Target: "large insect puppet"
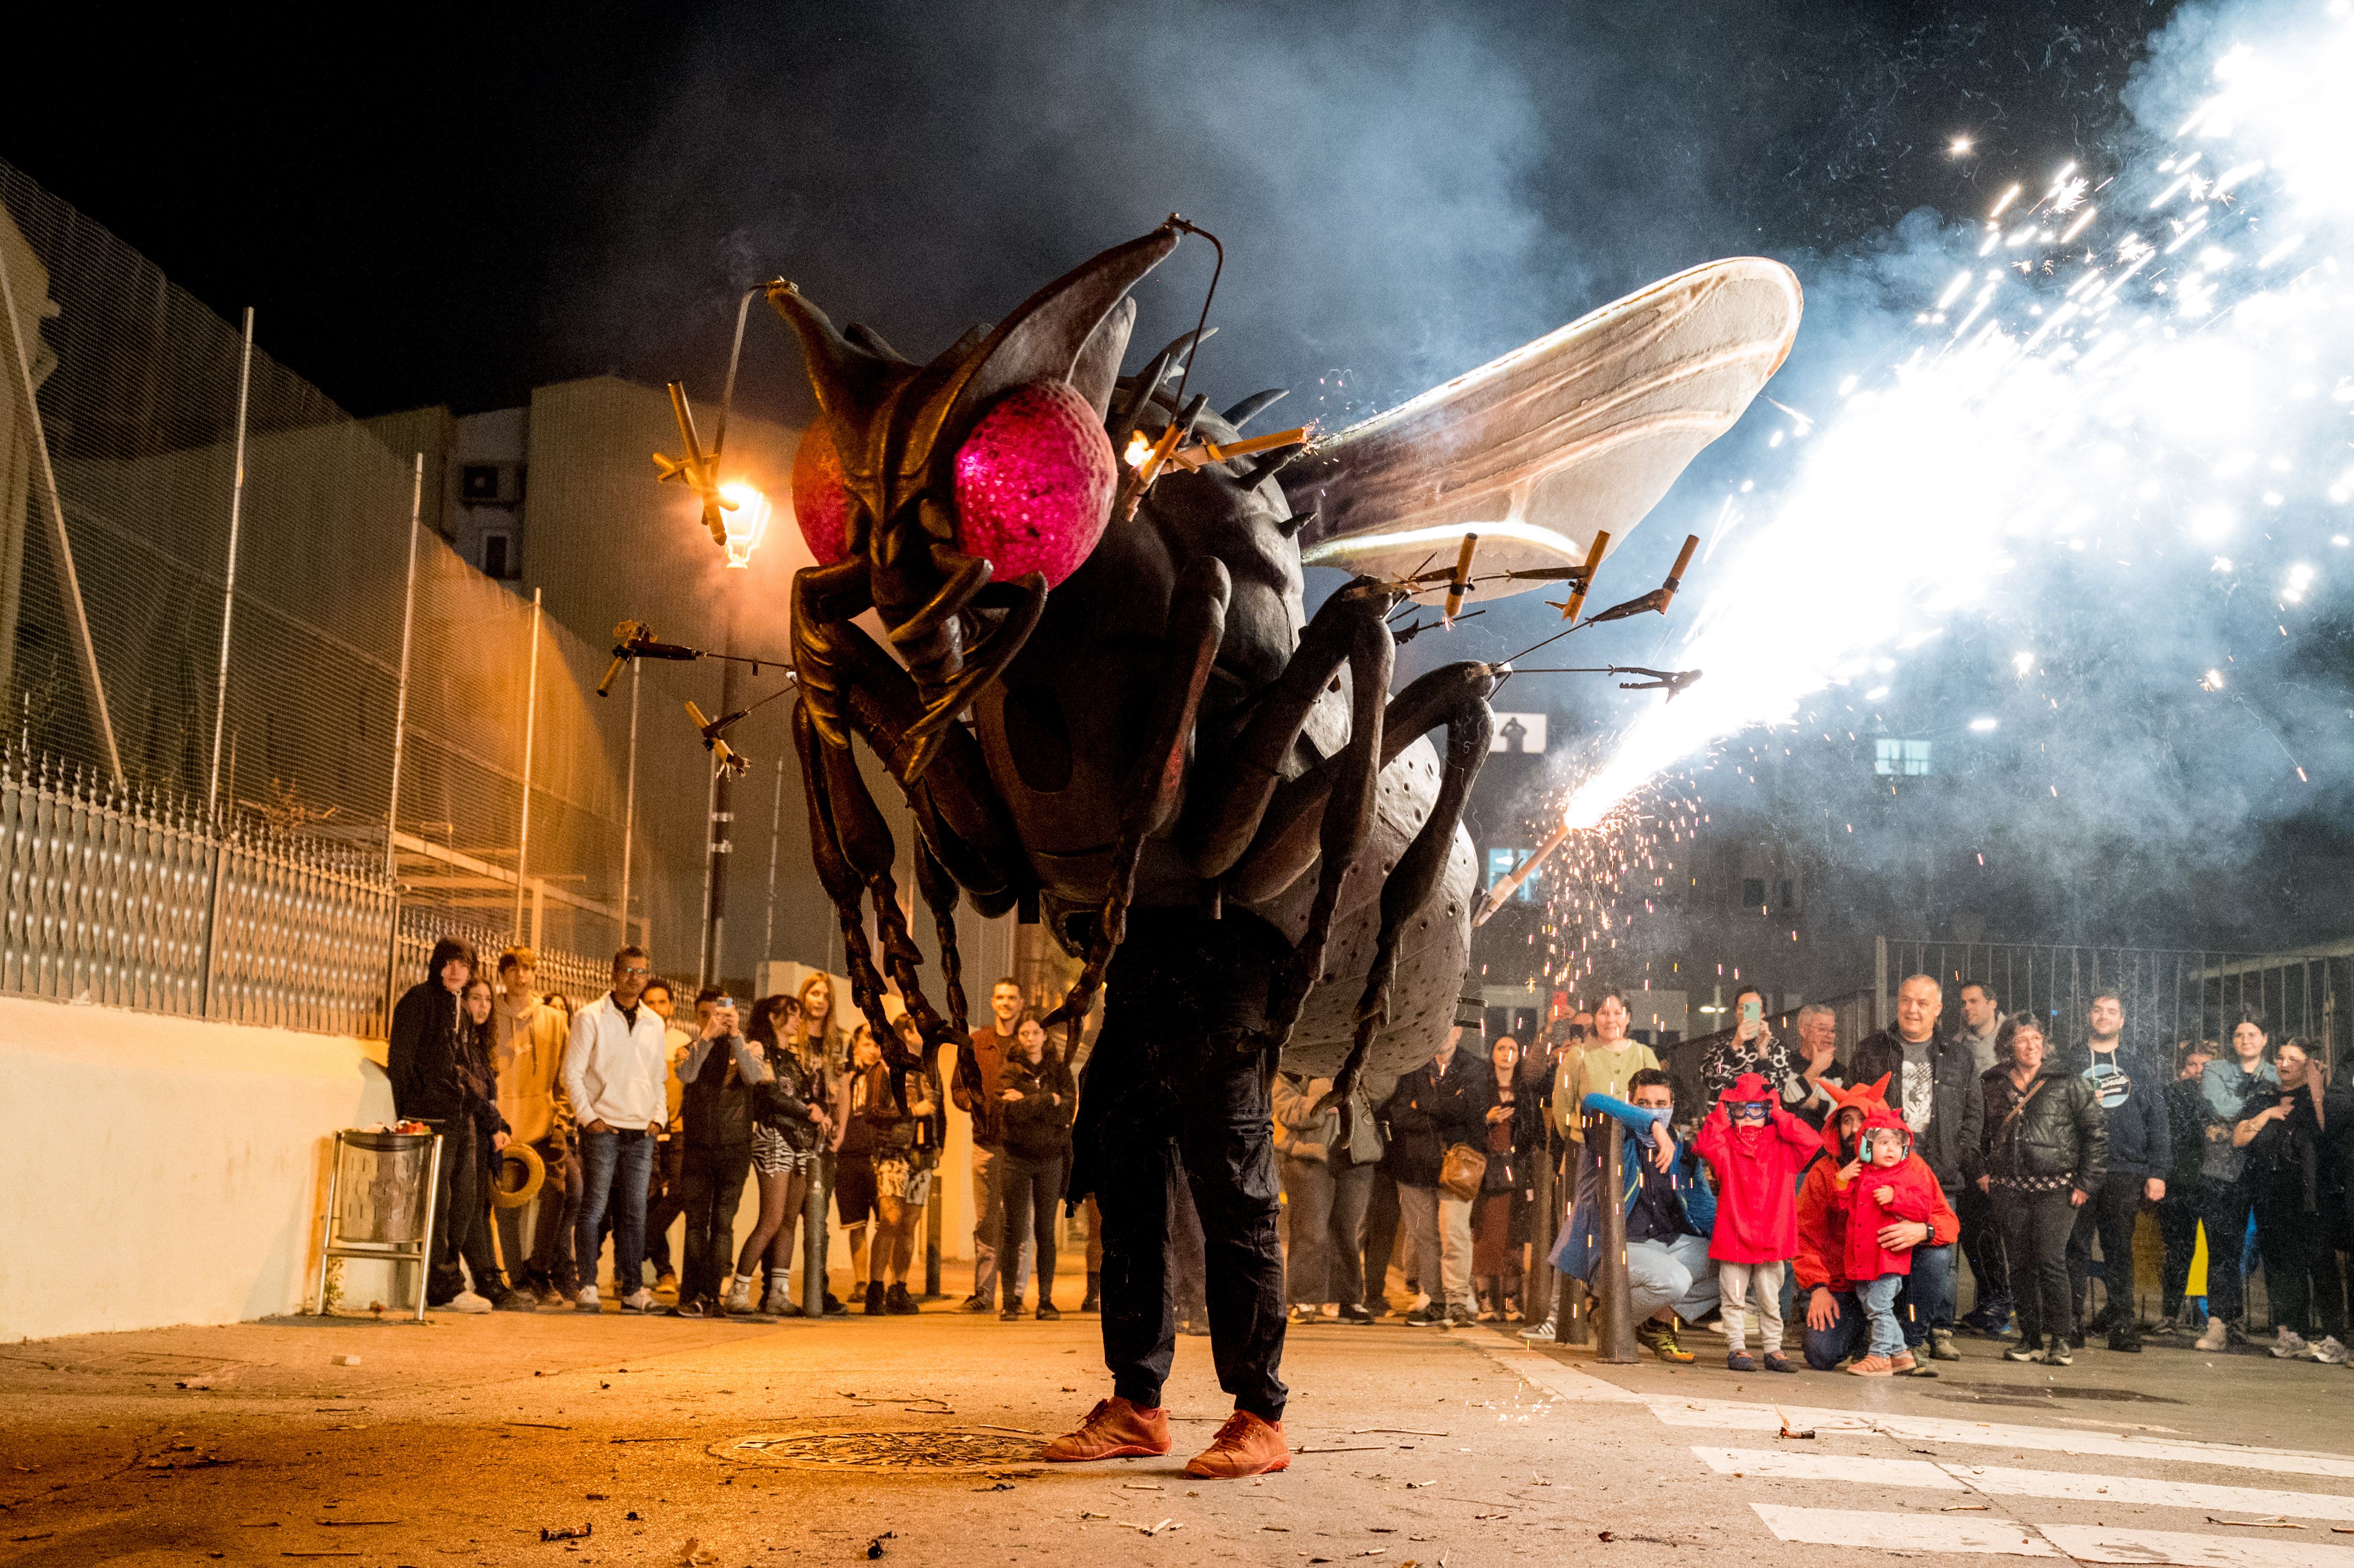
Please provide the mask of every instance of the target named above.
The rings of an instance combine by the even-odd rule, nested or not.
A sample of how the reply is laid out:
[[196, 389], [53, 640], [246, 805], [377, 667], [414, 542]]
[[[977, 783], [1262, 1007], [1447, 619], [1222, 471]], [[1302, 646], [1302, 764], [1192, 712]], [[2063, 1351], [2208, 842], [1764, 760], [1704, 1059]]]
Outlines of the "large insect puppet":
[[[1771, 261], [1723, 261], [1671, 278], [1387, 413], [1322, 441], [1244, 437], [1243, 427], [1284, 393], [1258, 392], [1217, 413], [1185, 388], [1199, 329], [1120, 376], [1137, 306], [1129, 292], [1192, 228], [1177, 219], [1099, 254], [920, 366], [859, 324], [841, 329], [787, 281], [764, 291], [801, 340], [819, 408], [794, 462], [793, 507], [814, 561], [793, 580], [791, 652], [799, 689], [794, 722], [817, 872], [839, 916], [855, 1002], [875, 1017], [887, 980], [934, 1047], [960, 1040], [966, 1014], [951, 918], [960, 891], [983, 914], [1041, 919], [1084, 969], [1050, 1020], [1077, 1028], [1137, 908], [1248, 912], [1282, 937], [1258, 1047], [1347, 1087], [1363, 1070], [1399, 1073], [1429, 1057], [1453, 1017], [1467, 959], [1477, 865], [1461, 811], [1490, 739], [1490, 695], [1508, 667], [1475, 661], [1444, 663], [1393, 694], [1394, 617], [1405, 602], [1562, 585], [1573, 617], [1612, 535], [1623, 538], [1698, 450], [1731, 424], [1787, 354], [1798, 311], [1795, 279]], [[851, 753], [855, 736], [903, 788], [917, 828], [916, 880], [938, 927], [949, 1012], [928, 1001], [894, 879], [895, 842]], [[1303, 562], [1356, 574], [1307, 615]], [[874, 610], [889, 648], [853, 622]], [[1673, 583], [1632, 606], [1663, 608]]]

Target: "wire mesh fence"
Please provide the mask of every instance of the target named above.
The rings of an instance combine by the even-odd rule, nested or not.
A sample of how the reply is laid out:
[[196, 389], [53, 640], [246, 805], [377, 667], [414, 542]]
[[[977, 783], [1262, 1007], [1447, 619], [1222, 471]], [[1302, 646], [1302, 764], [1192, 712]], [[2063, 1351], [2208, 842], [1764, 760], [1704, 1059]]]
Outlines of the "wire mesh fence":
[[2196, 949], [1896, 939], [1876, 938], [1876, 991], [1888, 1018], [1894, 987], [1912, 974], [1929, 974], [1946, 988], [1949, 1011], [1960, 986], [1975, 982], [1989, 986], [2004, 1012], [2031, 1013], [2042, 1020], [2055, 1041], [2079, 1041], [2094, 998], [2115, 994], [2125, 1008], [2126, 1037], [2165, 1050], [2192, 1040], [2222, 1041], [2243, 1010], [2259, 1013], [2274, 1040], [2295, 1036], [2341, 1062], [2353, 1040], [2342, 999], [2354, 994], [2354, 950], [2318, 949], [2268, 955]]
[[[346, 993], [365, 973], [380, 992], [402, 933], [438, 922], [480, 933], [486, 947], [529, 939], [567, 986], [602, 987], [603, 958], [622, 938], [629, 867], [657, 836], [631, 819], [631, 705], [594, 694], [606, 655], [465, 561], [419, 519], [419, 457], [396, 450], [101, 227], [0, 161], [0, 277], [7, 282], [0, 350], [0, 715], [18, 779], [53, 759], [27, 799], [55, 813], [51, 786], [79, 776], [108, 828], [143, 839], [137, 867], [169, 895], [87, 951], [59, 909], [123, 891], [97, 874], [97, 837], [73, 839], [83, 862], [44, 862], [42, 908], [10, 904], [9, 987], [222, 1016], [373, 1018]], [[649, 797], [695, 810], [685, 829], [700, 839], [701, 759], [668, 756], [640, 783]], [[223, 892], [207, 930], [239, 932], [207, 977], [190, 953], [196, 887]], [[274, 954], [264, 909], [309, 911], [314, 942]], [[650, 676], [643, 701], [675, 711], [674, 695]]]

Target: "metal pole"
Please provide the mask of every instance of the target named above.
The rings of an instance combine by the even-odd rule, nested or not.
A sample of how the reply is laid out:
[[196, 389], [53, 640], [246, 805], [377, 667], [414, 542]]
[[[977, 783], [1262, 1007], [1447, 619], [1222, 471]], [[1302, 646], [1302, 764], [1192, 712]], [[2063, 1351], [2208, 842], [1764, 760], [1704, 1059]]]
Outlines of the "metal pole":
[[[704, 970], [699, 984], [717, 984], [724, 967], [724, 933], [727, 891], [726, 858], [732, 852], [732, 768], [723, 765], [715, 769], [711, 800]], [[737, 665], [735, 661], [737, 620], [737, 595], [727, 594], [726, 651], [730, 657], [723, 662], [720, 711], [723, 715], [735, 712]]]
[[[697, 966], [698, 986], [709, 983], [711, 939], [711, 929], [707, 918], [702, 927]], [[706, 804], [706, 841], [716, 809], [718, 774], [726, 770], [714, 763], [712, 776], [707, 781]], [[716, 857], [708, 854], [705, 857], [705, 877], [703, 893], [704, 906], [707, 913], [712, 898], [712, 883]]]
[[926, 1205], [926, 1232], [924, 1295], [927, 1299], [938, 1298], [941, 1294], [942, 1218], [944, 1179], [937, 1164], [933, 1173], [930, 1201]]
[[801, 1297], [804, 1311], [810, 1318], [822, 1319], [824, 1314], [824, 1275], [827, 1262], [826, 1210], [827, 1191], [823, 1177], [824, 1157], [822, 1151], [811, 1160], [808, 1168], [803, 1220]]
[[771, 850], [768, 871], [768, 895], [761, 958], [764, 961], [772, 959], [774, 954], [773, 934], [779, 855], [781, 832], [781, 811], [784, 794], [784, 763], [781, 754], [777, 761], [776, 773], [777, 777], [772, 818]]
[[59, 595], [70, 620], [93, 718], [104, 748], [112, 782], [121, 789], [125, 780], [70, 546], [61, 499], [47, 446], [28, 353], [18, 317], [9, 267], [0, 262], [0, 311], [5, 313], [13, 345], [17, 381], [41, 473], [52, 534], [51, 544]]
[[1638, 1360], [1627, 1264], [1626, 1209], [1622, 1192], [1625, 1127], [1614, 1117], [1606, 1117], [1604, 1162], [1596, 1190], [1602, 1250], [1595, 1292], [1603, 1312], [1596, 1360], [1608, 1364], [1630, 1364]]
[[639, 709], [641, 691], [641, 662], [633, 657], [631, 661], [631, 695], [625, 796], [624, 835], [620, 900], [620, 944], [629, 945], [629, 918], [631, 874], [633, 847], [635, 770], [637, 754]]
[[408, 533], [401, 641], [398, 677], [392, 758], [385, 832], [385, 877], [393, 887], [387, 955], [387, 1026], [388, 1034], [392, 1001], [399, 989], [398, 960], [398, 908], [396, 835], [405, 745], [406, 711], [409, 690], [419, 533], [420, 521], [423, 454], [419, 450], [414, 458], [411, 520]]
[[536, 678], [539, 656], [542, 590], [535, 587], [532, 611], [525, 732], [522, 769], [522, 797], [518, 841], [514, 928], [519, 934], [523, 928], [530, 812], [532, 766], [535, 727]]
[[215, 731], [212, 743], [207, 799], [209, 810], [217, 811], [221, 757], [241, 517], [251, 361], [254, 341], [254, 310], [249, 306], [244, 311], [242, 344], [233, 452], [233, 486], [229, 514], [222, 630], [217, 683]]

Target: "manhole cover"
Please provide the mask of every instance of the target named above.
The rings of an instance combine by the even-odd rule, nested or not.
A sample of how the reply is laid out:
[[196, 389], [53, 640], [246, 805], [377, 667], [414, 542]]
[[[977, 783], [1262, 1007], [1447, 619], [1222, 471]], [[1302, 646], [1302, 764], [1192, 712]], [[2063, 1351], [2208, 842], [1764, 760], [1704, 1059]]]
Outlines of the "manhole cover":
[[712, 1445], [708, 1451], [724, 1459], [790, 1467], [981, 1471], [1037, 1463], [1042, 1437], [1037, 1434], [997, 1425], [889, 1430], [829, 1430], [787, 1434], [753, 1435]]

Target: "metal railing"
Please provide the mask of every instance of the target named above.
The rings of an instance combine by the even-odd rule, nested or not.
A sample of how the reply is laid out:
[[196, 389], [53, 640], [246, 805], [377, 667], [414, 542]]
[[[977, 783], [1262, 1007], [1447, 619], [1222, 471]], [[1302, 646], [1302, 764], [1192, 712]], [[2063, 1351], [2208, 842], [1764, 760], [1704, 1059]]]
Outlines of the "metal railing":
[[1947, 1024], [1954, 1022], [1959, 987], [1975, 981], [1992, 987], [2003, 1011], [2034, 1012], [2062, 1042], [2081, 1039], [2089, 1006], [2095, 994], [2116, 993], [2125, 1007], [2126, 1037], [2165, 1050], [2190, 1040], [2221, 1040], [2243, 1008], [2262, 1013], [2274, 1041], [2294, 1036], [2323, 1049], [2333, 1060], [2345, 1060], [2353, 1020], [2340, 999], [2354, 994], [2354, 941], [2273, 954], [2089, 945], [1999, 943], [1883, 938], [1875, 938], [1875, 985], [1883, 1022], [1892, 1017], [1895, 987], [1907, 976], [1923, 972], [1938, 978], [1946, 991]]
[[[278, 832], [246, 817], [216, 819], [170, 797], [120, 790], [96, 770], [0, 748], [0, 992], [128, 1008], [198, 1019], [354, 1035], [382, 1036], [388, 993], [419, 979], [432, 942], [455, 924], [431, 909], [401, 908], [397, 886], [382, 878], [380, 850]], [[604, 961], [545, 948], [538, 953], [542, 984], [582, 1001], [605, 988]], [[511, 939], [505, 932], [472, 925], [458, 931], [491, 958]]]

